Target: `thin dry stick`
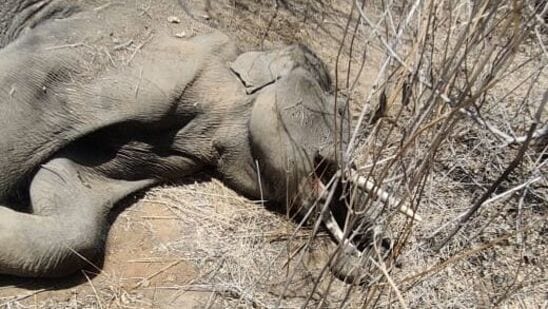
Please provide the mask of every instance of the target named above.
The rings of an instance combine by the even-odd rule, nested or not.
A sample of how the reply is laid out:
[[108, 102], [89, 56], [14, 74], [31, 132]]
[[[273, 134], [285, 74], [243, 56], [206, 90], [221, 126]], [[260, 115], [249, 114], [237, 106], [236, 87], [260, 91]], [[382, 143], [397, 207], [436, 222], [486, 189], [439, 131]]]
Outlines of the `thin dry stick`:
[[85, 270], [82, 270], [81, 272], [88, 282], [92, 289], [95, 295], [96, 300], [98, 304], [100, 309], [104, 308], [103, 304], [102, 303], [98, 293], [93, 283], [87, 274]]
[[82, 42], [78, 42], [80, 43], [67, 44], [55, 46], [45, 48], [45, 50], [53, 50], [67, 48], [73, 48], [80, 47], [86, 45]]
[[200, 284], [192, 284], [190, 285], [182, 286], [177, 288], [187, 291], [206, 292], [212, 292], [217, 293], [230, 298], [237, 299], [244, 299], [249, 302], [250, 302], [253, 308], [271, 308], [258, 300], [253, 298], [245, 291], [238, 287], [231, 285], [222, 285]]
[[35, 291], [30, 292], [26, 294], [18, 296], [14, 299], [6, 301], [7, 302], [0, 303], [0, 308], [9, 308], [11, 305], [12, 304], [36, 295], [43, 292], [50, 290], [48, 289], [43, 288]]
[[444, 247], [454, 235], [458, 233], [460, 230], [489, 198], [492, 194], [508, 176], [522, 161], [525, 153], [529, 146], [530, 142], [537, 127], [540, 122], [541, 117], [548, 100], [548, 91], [545, 91], [542, 101], [535, 115], [535, 122], [530, 127], [528, 131], [527, 138], [520, 148], [517, 155], [502, 174], [490, 187], [482, 196], [468, 211], [459, 221], [457, 225], [449, 234], [446, 238], [433, 248], [434, 251], [438, 251]]
[[179, 259], [169, 264], [158, 271], [152, 274], [141, 280], [131, 288], [131, 290], [136, 289], [140, 287], [145, 283], [149, 281], [155, 277], [176, 266], [182, 262], [186, 260], [187, 259]]
[[392, 288], [392, 289], [395, 293], [402, 308], [409, 308], [407, 305], [394, 281], [391, 277], [388, 272], [384, 266], [377, 263], [375, 261], [371, 256], [370, 258], [370, 262], [380, 270], [383, 274]]
[[[536, 182], [541, 180], [542, 178], [539, 176], [508, 190], [489, 199], [484, 202], [483, 205], [484, 206], [500, 199], [504, 198], [513, 193], [527, 187]], [[457, 216], [452, 220], [444, 224], [429, 235], [423, 238], [428, 239], [432, 239], [436, 236], [448, 226], [460, 219], [467, 214], [467, 211], [462, 213]]]
[[138, 45], [126, 63], [127, 64], [131, 63], [131, 62], [139, 51], [149, 42], [153, 39], [154, 35], [155, 34], [151, 32], [148, 36], [142, 43]]
[[469, 250], [459, 255], [452, 256], [446, 260], [435, 265], [417, 274], [404, 278], [400, 282], [404, 283], [415, 279], [406, 290], [406, 291], [410, 290], [413, 286], [417, 284], [428, 275], [432, 275], [455, 263], [478, 253], [493, 247], [502, 242], [503, 242], [512, 237], [518, 232], [522, 232], [533, 227], [535, 224], [531, 224], [528, 228], [524, 228], [523, 230], [519, 231], [515, 231], [511, 233], [504, 235], [488, 243]]
[[103, 10], [113, 5], [118, 4], [120, 3], [115, 3], [109, 2], [107, 3], [95, 8], [94, 11], [98, 12], [99, 11]]
[[[364, 118], [365, 120], [366, 109], [364, 108], [360, 114], [353, 133], [348, 144], [348, 147], [346, 155], [349, 155], [353, 150], [356, 145], [355, 144], [359, 131], [359, 129], [362, 125]], [[404, 25], [400, 29], [394, 41], [393, 47], [394, 45], [396, 47], [405, 28], [410, 22], [420, 4], [421, 0], [417, 0], [413, 5], [410, 11], [406, 17]], [[395, 54], [389, 54], [386, 58], [380, 69], [376, 79], [373, 84], [372, 90], [376, 90], [379, 83], [384, 72], [388, 67], [390, 60], [394, 58]], [[362, 18], [369, 20], [357, 4], [353, 2], [353, 8], [356, 6]], [[369, 95], [364, 104], [369, 104], [373, 95], [375, 91], [371, 91]], [[388, 50], [392, 50], [392, 47], [388, 46]], [[371, 22], [370, 27], [375, 27]], [[352, 17], [349, 15], [349, 19]], [[377, 29], [373, 29], [374, 31]]]
[[[323, 205], [318, 205], [319, 199], [313, 206], [317, 206], [320, 210], [319, 216], [317, 218], [312, 231], [313, 236], [307, 244], [307, 247], [310, 246], [314, 236], [318, 233], [319, 229], [323, 222], [322, 218], [328, 214], [329, 210], [329, 205], [334, 197], [335, 190], [336, 186], [332, 184], [336, 181], [337, 177], [335, 175], [328, 183], [326, 187], [329, 188], [328, 196], [323, 203]], [[281, 306], [282, 296], [286, 293], [289, 288], [289, 284], [293, 279], [297, 272], [292, 272], [285, 284], [283, 291], [277, 301], [276, 306], [277, 307]], [[316, 291], [318, 287], [320, 279], [322, 278], [324, 273], [327, 269], [329, 265], [330, 261], [324, 267], [321, 272], [314, 284], [312, 291]], [[301, 263], [304, 257], [304, 249], [299, 256], [298, 263]], [[312, 292], [307, 299], [306, 304], [310, 301], [313, 295], [312, 296]], [[341, 247], [343, 242], [340, 242], [337, 251]], [[312, 206], [311, 208], [308, 213], [310, 213], [313, 208]], [[342, 238], [347, 237], [345, 234]]]

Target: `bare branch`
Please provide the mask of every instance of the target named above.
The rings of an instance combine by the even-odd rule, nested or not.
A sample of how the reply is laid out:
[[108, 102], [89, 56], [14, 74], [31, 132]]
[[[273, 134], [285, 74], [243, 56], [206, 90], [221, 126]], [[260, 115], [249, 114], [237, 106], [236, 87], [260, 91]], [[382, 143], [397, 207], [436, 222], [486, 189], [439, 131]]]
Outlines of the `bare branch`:
[[489, 188], [475, 204], [469, 209], [465, 215], [461, 217], [456, 227], [451, 231], [447, 237], [434, 247], [433, 251], [438, 251], [446, 245], [452, 237], [460, 231], [460, 230], [481, 207], [485, 205], [491, 195], [500, 185], [519, 165], [523, 159], [525, 152], [528, 148], [532, 138], [540, 121], [541, 116], [545, 109], [548, 98], [548, 91], [545, 91], [544, 98], [535, 115], [535, 122], [531, 125], [527, 135], [527, 138], [521, 146], [516, 156], [499, 178], [495, 180]]

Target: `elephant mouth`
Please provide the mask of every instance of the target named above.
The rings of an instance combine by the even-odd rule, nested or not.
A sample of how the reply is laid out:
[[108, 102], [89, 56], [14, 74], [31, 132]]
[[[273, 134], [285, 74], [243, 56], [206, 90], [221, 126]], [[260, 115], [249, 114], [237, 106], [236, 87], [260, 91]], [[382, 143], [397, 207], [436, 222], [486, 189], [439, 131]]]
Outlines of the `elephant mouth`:
[[[402, 203], [378, 186], [372, 181], [361, 175], [354, 169], [351, 168], [346, 170], [338, 168], [334, 168], [336, 164], [319, 164], [316, 172], [315, 178], [317, 197], [317, 204], [320, 209], [320, 214], [321, 220], [330, 235], [346, 255], [350, 255], [359, 259], [371, 247], [375, 237], [365, 236], [364, 235], [374, 233], [369, 229], [364, 234], [364, 228], [371, 228], [371, 225], [367, 219], [359, 220], [358, 224], [349, 224], [349, 218], [356, 214], [353, 206], [349, 199], [348, 188], [352, 187], [360, 190], [366, 193], [370, 197], [383, 203], [392, 210], [399, 206], [398, 211], [416, 221], [423, 220], [413, 210]], [[333, 274], [347, 282], [356, 282], [354, 275], [350, 275], [346, 270], [342, 272], [335, 270]], [[355, 228], [356, 225], [360, 227]]]
[[422, 221], [422, 218], [411, 209], [380, 187], [375, 184], [372, 180], [360, 175], [356, 169], [350, 168], [345, 171], [333, 163], [326, 163], [326, 160], [317, 160], [315, 177], [316, 188], [315, 188], [317, 199], [320, 205], [326, 205], [322, 214], [322, 220], [332, 237], [340, 242], [345, 241], [344, 224], [346, 215], [349, 211], [353, 211], [353, 207], [343, 200], [347, 189], [342, 189], [341, 184], [346, 184], [346, 187], [354, 187], [366, 193], [369, 197], [386, 204], [389, 208], [394, 209], [398, 206], [398, 211], [408, 217], [418, 222]]

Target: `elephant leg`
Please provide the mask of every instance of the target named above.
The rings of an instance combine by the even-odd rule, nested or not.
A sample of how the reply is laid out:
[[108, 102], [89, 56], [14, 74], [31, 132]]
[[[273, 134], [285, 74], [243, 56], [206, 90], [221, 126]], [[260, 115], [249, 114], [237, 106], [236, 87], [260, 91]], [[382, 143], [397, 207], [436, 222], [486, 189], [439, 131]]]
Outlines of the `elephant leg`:
[[0, 274], [14, 275], [25, 277], [61, 277], [76, 271], [95, 259], [102, 250], [108, 226], [106, 220], [112, 205], [127, 195], [151, 185], [152, 180], [130, 181], [115, 180], [98, 175], [66, 158], [56, 158], [41, 167], [31, 183], [30, 192], [33, 213], [21, 213], [0, 205]]

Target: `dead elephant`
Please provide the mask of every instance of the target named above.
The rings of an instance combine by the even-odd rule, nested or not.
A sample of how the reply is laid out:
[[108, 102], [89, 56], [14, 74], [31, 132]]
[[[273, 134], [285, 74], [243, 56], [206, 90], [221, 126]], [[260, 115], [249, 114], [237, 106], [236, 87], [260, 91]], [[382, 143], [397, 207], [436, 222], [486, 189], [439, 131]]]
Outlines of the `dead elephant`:
[[[158, 30], [154, 35], [141, 35], [141, 43], [132, 52], [113, 57], [116, 46], [108, 39], [122, 22], [129, 23], [139, 13], [123, 7], [110, 9], [105, 20], [124, 14], [126, 21], [97, 23], [97, 11], [60, 6], [58, 1], [22, 1], [24, 10], [34, 10], [30, 17], [1, 30], [0, 70], [0, 273], [28, 277], [59, 277], [75, 272], [101, 253], [108, 227], [107, 214], [119, 200], [143, 188], [204, 172], [220, 179], [228, 186], [250, 198], [267, 200], [286, 205], [296, 203], [305, 207], [323, 194], [322, 187], [340, 168], [339, 152], [345, 147], [349, 130], [348, 118], [342, 105], [336, 106], [331, 81], [324, 64], [307, 47], [296, 45], [270, 51], [241, 53], [226, 35], [214, 32], [183, 40]], [[345, 242], [332, 214], [328, 211], [325, 221], [337, 240]], [[0, 20], [5, 22], [8, 17], [4, 12]]]

